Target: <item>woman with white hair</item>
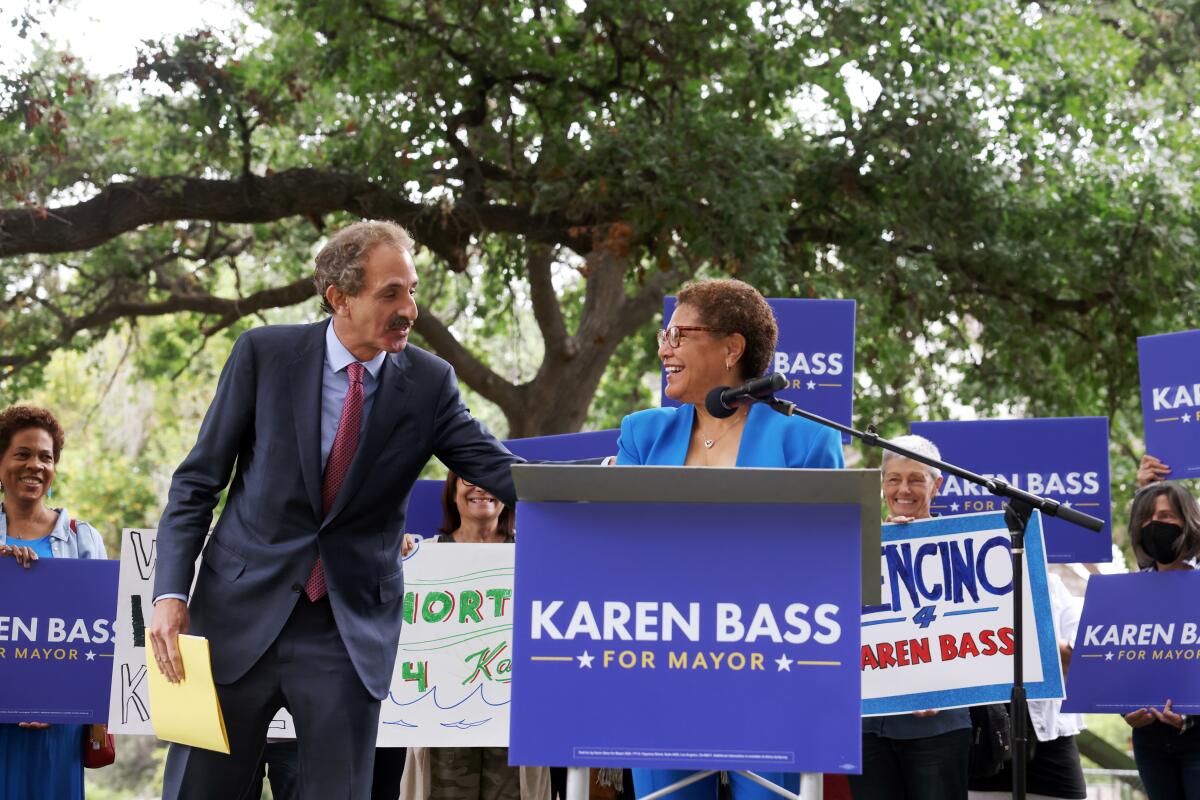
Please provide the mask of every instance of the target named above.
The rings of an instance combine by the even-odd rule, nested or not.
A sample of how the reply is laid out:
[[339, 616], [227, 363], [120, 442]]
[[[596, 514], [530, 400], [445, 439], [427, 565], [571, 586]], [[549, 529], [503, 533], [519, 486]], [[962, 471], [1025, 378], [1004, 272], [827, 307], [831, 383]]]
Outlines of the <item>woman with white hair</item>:
[[[863, 774], [848, 776], [854, 800], [967, 800], [968, 764], [971, 735], [971, 721], [968, 709], [942, 710], [863, 718]], [[931, 503], [944, 481], [939, 469], [885, 450], [881, 469], [883, 497], [888, 509], [887, 523], [906, 523], [931, 517]], [[894, 443], [919, 455], [940, 460], [940, 453], [933, 443], [920, 436], [908, 435], [895, 438]]]

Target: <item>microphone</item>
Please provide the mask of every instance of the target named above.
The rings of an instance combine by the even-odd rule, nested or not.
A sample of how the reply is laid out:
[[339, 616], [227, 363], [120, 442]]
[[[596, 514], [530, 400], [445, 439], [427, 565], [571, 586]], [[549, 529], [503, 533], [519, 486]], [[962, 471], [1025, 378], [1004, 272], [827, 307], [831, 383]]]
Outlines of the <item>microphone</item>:
[[775, 373], [750, 380], [738, 387], [717, 387], [706, 395], [705, 408], [712, 417], [720, 419], [730, 417], [741, 405], [747, 405], [773, 397], [774, 393], [786, 387], [789, 381], [782, 373]]

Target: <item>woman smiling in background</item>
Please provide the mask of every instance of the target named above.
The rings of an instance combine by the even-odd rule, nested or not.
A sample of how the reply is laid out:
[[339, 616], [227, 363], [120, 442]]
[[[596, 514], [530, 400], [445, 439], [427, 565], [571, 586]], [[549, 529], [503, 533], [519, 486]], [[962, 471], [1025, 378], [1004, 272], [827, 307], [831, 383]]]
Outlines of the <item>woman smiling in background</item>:
[[[677, 295], [677, 306], [665, 330], [658, 331], [658, 354], [667, 374], [666, 396], [682, 404], [677, 408], [650, 409], [631, 414], [621, 422], [617, 464], [732, 467], [842, 468], [844, 464], [839, 434], [801, 417], [786, 417], [761, 404], [739, 408], [730, 418], [716, 419], [705, 410], [706, 397], [714, 388], [739, 385], [766, 372], [774, 352], [778, 331], [773, 312], [759, 291], [738, 280], [712, 280], [688, 284]], [[634, 769], [635, 790], [639, 797], [664, 788], [691, 774], [686, 771]], [[717, 779], [712, 776], [671, 793], [673, 800], [711, 800], [718, 795]], [[770, 798], [775, 794], [735, 773], [730, 776], [734, 798]], [[799, 792], [799, 774], [762, 773], [762, 777], [795, 793]]]
[[[101, 536], [88, 524], [71, 520], [66, 510], [49, 508], [45, 502], [54, 480], [64, 441], [64, 431], [49, 410], [15, 405], [0, 413], [0, 487], [3, 491], [3, 505], [0, 511], [0, 556], [12, 556], [28, 569], [41, 558], [71, 558], [102, 559], [106, 557]], [[57, 800], [78, 800], [84, 797], [83, 748], [88, 726], [27, 721], [16, 724], [0, 724], [0, 800], [30, 800], [35, 797]]]

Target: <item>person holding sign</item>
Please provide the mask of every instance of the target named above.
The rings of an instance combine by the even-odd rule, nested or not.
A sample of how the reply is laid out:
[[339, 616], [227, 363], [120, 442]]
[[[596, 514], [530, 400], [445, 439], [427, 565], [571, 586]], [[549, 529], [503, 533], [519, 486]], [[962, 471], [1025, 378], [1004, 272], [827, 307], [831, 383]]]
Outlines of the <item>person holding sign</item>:
[[[49, 508], [45, 501], [53, 484], [65, 437], [62, 427], [49, 410], [15, 405], [0, 413], [0, 488], [3, 492], [3, 505], [0, 511], [0, 556], [14, 557], [28, 569], [40, 558], [106, 559], [105, 547], [99, 533], [88, 524], [71, 519], [66, 510]], [[103, 729], [99, 726], [67, 725], [32, 721], [0, 725], [0, 800], [27, 800], [31, 798], [54, 798], [58, 800], [81, 800], [84, 796], [83, 755], [85, 737], [97, 735], [88, 728]]]
[[1140, 460], [1136, 476], [1138, 486], [1143, 487], [1155, 482], [1166, 480], [1171, 471], [1170, 467], [1153, 455], [1145, 454]]
[[[508, 749], [504, 747], [415, 747], [408, 749], [408, 762], [405, 766], [404, 777], [409, 784], [403, 796], [412, 800], [521, 800], [521, 768], [508, 765]], [[452, 472], [447, 475], [442, 497], [443, 520], [439, 535], [430, 541], [445, 543], [514, 544], [514, 510], [486, 491]], [[406, 534], [405, 550], [412, 547]]]
[[[1139, 774], [1150, 800], [1193, 800], [1200, 797], [1200, 725], [1196, 725], [1196, 718], [1174, 713], [1171, 699], [1166, 699], [1162, 708], [1140, 708], [1123, 716], [1132, 729], [1133, 751]], [[1138, 491], [1134, 498], [1130, 513], [1129, 534], [1135, 555], [1145, 574], [1195, 568], [1200, 550], [1200, 506], [1192, 495], [1177, 483], [1156, 482]]]
[[[1063, 701], [1058, 699], [1027, 700], [1028, 729], [1035, 733], [1036, 741], [1032, 742], [1027, 760], [1026, 781], [1028, 799], [1082, 800], [1088, 796], [1077, 744], [1076, 737], [1085, 727], [1083, 714], [1061, 712]], [[1079, 624], [1083, 601], [1071, 595], [1061, 577], [1054, 573], [1047, 573], [1051, 612], [1063, 671], [1067, 672]], [[986, 777], [973, 777], [970, 783], [970, 800], [1002, 800], [1010, 796], [1013, 778], [1009, 759], [997, 774]]]
[[[666, 395], [682, 405], [636, 412], [623, 419], [618, 444], [617, 465], [673, 465], [731, 467], [843, 468], [844, 464], [840, 438], [835, 431], [799, 417], [783, 417], [764, 405], [745, 406], [723, 421], [712, 417], [705, 409], [706, 396], [715, 388], [740, 384], [767, 371], [776, 345], [778, 327], [770, 306], [756, 289], [738, 280], [711, 280], [688, 284], [678, 294], [676, 308], [665, 330], [657, 332], [658, 354], [666, 372]], [[690, 774], [685, 771], [634, 769], [636, 795], [642, 796], [666, 787]], [[674, 792], [672, 798], [706, 800], [716, 797], [718, 786], [715, 776]], [[774, 797], [772, 793], [739, 775], [731, 775], [735, 798]], [[795, 793], [799, 791], [799, 774], [761, 773], [763, 777]]]
[[[863, 774], [848, 776], [854, 800], [966, 800], [968, 793], [968, 761], [971, 739], [971, 718], [967, 708], [863, 718]], [[943, 482], [940, 470], [885, 450], [881, 468], [883, 497], [888, 510], [887, 523], [905, 523], [932, 517], [931, 504]], [[940, 461], [940, 452], [932, 442], [922, 436], [906, 435], [894, 438], [895, 443], [920, 455]]]
[[[264, 326], [244, 332], [233, 347], [192, 451], [176, 470], [158, 531], [154, 613], [149, 635], [158, 669], [173, 683], [184, 679], [177, 638], [188, 631], [210, 639], [212, 671], [228, 734], [230, 755], [173, 743], [165, 765], [164, 798], [238, 798], [256, 769], [272, 717], [285, 705], [293, 716], [298, 742], [302, 800], [369, 798], [381, 700], [388, 694], [397, 654], [404, 589], [400, 550], [408, 498], [422, 468], [433, 455], [508, 503], [516, 502], [509, 466], [520, 462], [471, 416], [461, 400], [453, 370], [445, 361], [407, 343], [417, 315], [417, 279], [409, 233], [393, 223], [357, 222], [333, 234], [315, 258], [314, 281], [328, 319], [313, 324]], [[226, 505], [206, 544], [213, 511], [228, 485]]]

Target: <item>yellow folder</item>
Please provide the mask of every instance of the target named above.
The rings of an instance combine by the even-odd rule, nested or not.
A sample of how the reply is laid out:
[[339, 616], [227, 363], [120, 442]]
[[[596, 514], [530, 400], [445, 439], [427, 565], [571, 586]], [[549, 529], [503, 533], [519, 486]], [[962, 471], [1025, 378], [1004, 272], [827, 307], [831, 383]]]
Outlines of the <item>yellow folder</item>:
[[229, 754], [230, 750], [222, 713], [212, 677], [209, 644], [206, 637], [179, 635], [178, 644], [184, 666], [185, 679], [176, 685], [168, 682], [154, 661], [152, 648], [146, 647], [151, 721], [158, 739]]

